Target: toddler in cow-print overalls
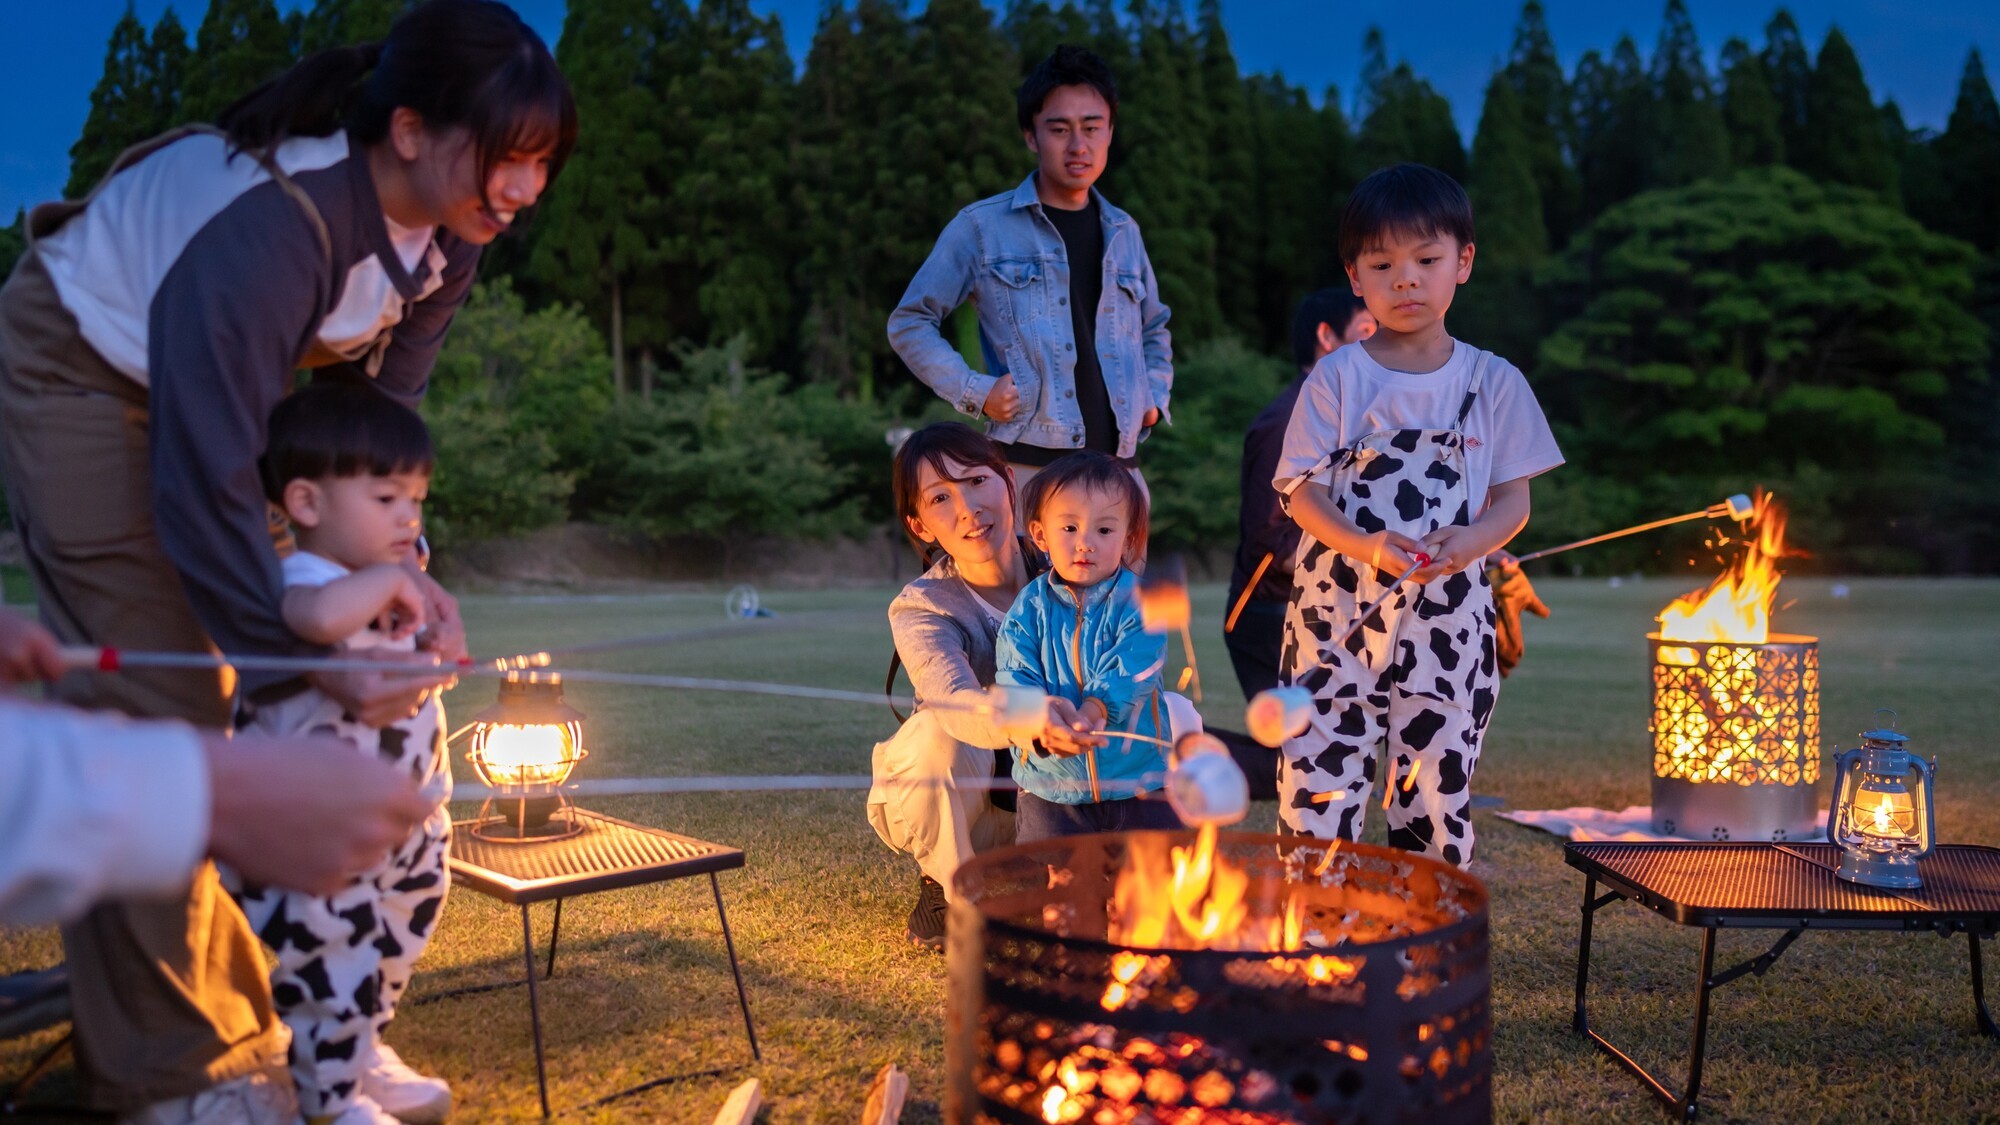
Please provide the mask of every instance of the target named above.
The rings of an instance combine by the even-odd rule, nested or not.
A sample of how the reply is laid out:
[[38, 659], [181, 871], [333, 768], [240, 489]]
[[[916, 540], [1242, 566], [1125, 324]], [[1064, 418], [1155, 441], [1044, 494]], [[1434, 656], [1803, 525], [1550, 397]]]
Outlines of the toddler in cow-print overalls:
[[[358, 722], [329, 697], [311, 688], [249, 712], [246, 727], [266, 734], [331, 734], [409, 770], [434, 810], [384, 862], [329, 897], [248, 885], [224, 872], [252, 926], [277, 957], [271, 988], [276, 1011], [293, 1034], [288, 1058], [306, 1121], [359, 1125], [443, 1120], [451, 1105], [446, 1083], [414, 1072], [381, 1039], [437, 922], [447, 889], [446, 859], [450, 822], [444, 806], [451, 789], [440, 705], [434, 695], [410, 718], [376, 729]], [[273, 413], [264, 469], [267, 492], [289, 519], [300, 549], [282, 560], [284, 621], [301, 638], [349, 653], [365, 650], [412, 651], [424, 600], [403, 561], [412, 556], [432, 464], [430, 439], [421, 418], [366, 384], [316, 384], [286, 399]]]
[[[1374, 173], [1356, 188], [1343, 215], [1339, 247], [1352, 284], [1378, 322], [1377, 334], [1324, 356], [1307, 379], [1291, 418], [1274, 484], [1303, 531], [1284, 631], [1283, 668], [1290, 683], [1310, 690], [1316, 703], [1307, 730], [1283, 743], [1279, 766], [1280, 819], [1286, 832], [1357, 839], [1378, 782], [1392, 787], [1386, 812], [1391, 844], [1463, 865], [1473, 858], [1470, 783], [1497, 691], [1493, 603], [1481, 560], [1517, 534], [1529, 515], [1529, 478], [1561, 464], [1561, 455], [1525, 377], [1510, 363], [1451, 338], [1442, 322], [1457, 287], [1469, 279], [1474, 254], [1471, 206], [1459, 185], [1433, 168], [1406, 164]], [[1364, 607], [1386, 593], [1382, 609], [1343, 645], [1335, 644]], [[1434, 560], [1394, 590], [1389, 587], [1421, 553]]]

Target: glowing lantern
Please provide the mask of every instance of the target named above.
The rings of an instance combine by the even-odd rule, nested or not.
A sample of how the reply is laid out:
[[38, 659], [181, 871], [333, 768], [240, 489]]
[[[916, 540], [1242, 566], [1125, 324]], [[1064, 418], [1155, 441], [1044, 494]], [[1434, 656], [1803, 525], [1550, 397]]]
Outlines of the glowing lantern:
[[1883, 728], [1862, 732], [1862, 747], [1842, 752], [1835, 760], [1834, 796], [1828, 822], [1828, 839], [1842, 850], [1837, 876], [1854, 883], [1885, 888], [1914, 888], [1921, 885], [1916, 862], [1932, 851], [1936, 840], [1933, 804], [1934, 766], [1906, 750], [1907, 736], [1894, 729], [1894, 711], [1888, 712], [1892, 720]]
[[[574, 816], [555, 816], [569, 805], [560, 790], [578, 761], [587, 755], [582, 738], [582, 713], [564, 703], [559, 676], [529, 672], [502, 679], [496, 704], [476, 716], [468, 758], [481, 780], [493, 790], [473, 832], [483, 839], [515, 841], [550, 839], [580, 832]], [[491, 814], [496, 808], [501, 812], [496, 824]]]

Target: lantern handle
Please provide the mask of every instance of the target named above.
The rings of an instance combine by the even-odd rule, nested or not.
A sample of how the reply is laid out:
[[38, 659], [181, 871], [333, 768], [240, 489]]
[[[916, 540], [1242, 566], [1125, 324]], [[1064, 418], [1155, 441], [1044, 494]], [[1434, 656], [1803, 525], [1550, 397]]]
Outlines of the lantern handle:
[[1909, 762], [1922, 779], [1921, 791], [1924, 799], [1925, 819], [1925, 849], [1915, 857], [1919, 859], [1931, 854], [1936, 846], [1935, 808], [1934, 791], [1935, 763], [1912, 754]]
[[1841, 843], [1839, 832], [1846, 803], [1846, 777], [1862, 756], [1862, 749], [1854, 748], [1836, 753], [1833, 758], [1832, 796], [1825, 831], [1828, 842], [1837, 845]]
[[1891, 717], [1887, 723], [1879, 725], [1878, 729], [1896, 730], [1899, 719], [1899, 714], [1895, 709], [1885, 707], [1875, 709], [1873, 714], [1877, 716], [1886, 714]]

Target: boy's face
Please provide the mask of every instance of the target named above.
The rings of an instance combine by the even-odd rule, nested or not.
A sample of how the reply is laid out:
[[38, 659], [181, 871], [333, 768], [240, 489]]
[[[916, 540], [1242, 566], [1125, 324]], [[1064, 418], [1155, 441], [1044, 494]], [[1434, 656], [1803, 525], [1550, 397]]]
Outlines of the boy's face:
[[1450, 237], [1411, 236], [1392, 231], [1346, 266], [1354, 293], [1362, 298], [1381, 331], [1409, 334], [1441, 322], [1453, 299], [1456, 287], [1469, 279], [1475, 250], [1472, 244], [1460, 245]]
[[353, 569], [381, 563], [403, 563], [409, 556], [422, 527], [422, 506], [428, 493], [429, 473], [406, 472], [387, 475], [367, 475], [290, 481], [283, 494], [287, 514], [296, 528], [301, 547]]
[[1090, 85], [1067, 85], [1052, 90], [1034, 119], [1034, 130], [1023, 134], [1028, 149], [1037, 155], [1039, 176], [1047, 185], [1065, 192], [1086, 192], [1104, 172], [1113, 133], [1108, 102]]
[[1130, 525], [1124, 497], [1111, 491], [1064, 486], [1045, 499], [1039, 518], [1029, 521], [1030, 534], [1037, 547], [1049, 556], [1053, 569], [1065, 581], [1075, 586], [1090, 586], [1116, 573], [1127, 547]]

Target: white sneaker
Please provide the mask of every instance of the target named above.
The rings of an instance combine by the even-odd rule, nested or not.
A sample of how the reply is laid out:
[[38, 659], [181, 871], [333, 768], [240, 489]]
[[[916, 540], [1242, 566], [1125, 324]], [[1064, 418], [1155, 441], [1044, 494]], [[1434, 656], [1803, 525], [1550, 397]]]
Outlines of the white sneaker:
[[289, 1074], [280, 1069], [275, 1072], [258, 1072], [229, 1081], [195, 1095], [158, 1102], [124, 1119], [122, 1125], [287, 1125], [298, 1120], [298, 1111]]
[[372, 1054], [361, 1080], [361, 1093], [394, 1118], [408, 1125], [436, 1125], [446, 1119], [451, 1110], [452, 1098], [450, 1087], [444, 1080], [423, 1075], [408, 1066], [388, 1044], [377, 1041], [372, 1048]]
[[[357, 1094], [347, 1109], [329, 1119], [328, 1125], [399, 1125], [399, 1119], [386, 1111], [375, 1101], [365, 1094]], [[313, 1119], [303, 1119], [310, 1125]]]

